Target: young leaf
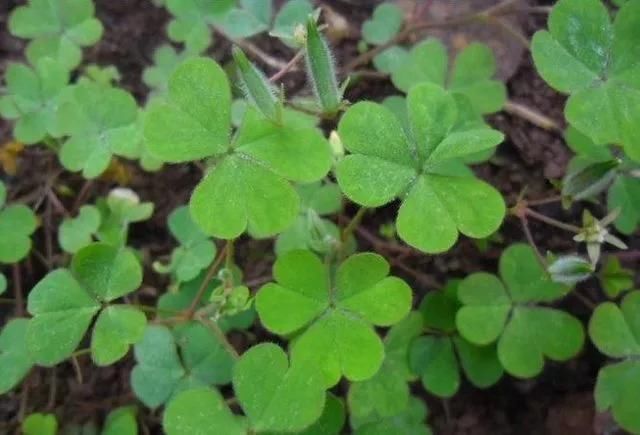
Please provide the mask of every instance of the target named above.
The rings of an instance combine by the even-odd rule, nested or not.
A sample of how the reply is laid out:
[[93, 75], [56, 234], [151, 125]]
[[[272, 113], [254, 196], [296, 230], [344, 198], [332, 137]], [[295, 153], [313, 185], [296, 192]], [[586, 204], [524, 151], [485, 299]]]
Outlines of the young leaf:
[[101, 215], [101, 224], [97, 234], [99, 240], [114, 246], [125, 246], [127, 241], [129, 225], [136, 222], [140, 222], [150, 218], [154, 209], [154, 204], [149, 202], [141, 202], [137, 194], [130, 189], [124, 188], [117, 188], [108, 193], [106, 200], [101, 198], [97, 201], [97, 207], [100, 211]]
[[0, 372], [2, 372], [2, 377], [0, 377], [0, 394], [4, 394], [19, 384], [29, 371], [33, 365], [31, 357], [24, 343], [26, 338], [27, 328], [29, 321], [26, 319], [14, 319], [6, 323], [0, 334]]
[[21, 426], [22, 433], [26, 435], [57, 435], [58, 424], [55, 416], [51, 414], [33, 413], [26, 417]]
[[136, 408], [132, 406], [123, 406], [115, 409], [107, 415], [101, 435], [138, 435], [138, 428], [136, 418]]
[[40, 142], [48, 135], [54, 137], [61, 136], [58, 112], [60, 106], [66, 97], [66, 90], [69, 79], [69, 74], [67, 70], [52, 59], [47, 58], [37, 61], [34, 68], [22, 64], [10, 63], [5, 73], [6, 95], [0, 96], [0, 115], [6, 119], [15, 120], [13, 135], [20, 142], [26, 144], [34, 144]]
[[96, 234], [100, 226], [101, 220], [100, 212], [95, 206], [85, 205], [80, 208], [78, 216], [74, 218], [65, 218], [59, 228], [58, 239], [59, 243], [63, 250], [70, 253], [74, 253], [91, 243], [93, 239], [93, 235]]
[[589, 323], [589, 334], [593, 342], [600, 351], [612, 358], [622, 359], [622, 361], [602, 367], [598, 374], [595, 390], [596, 408], [602, 412], [610, 408], [615, 419], [621, 427], [633, 433], [640, 432], [640, 415], [636, 412], [638, 400], [640, 400], [640, 363], [638, 359], [640, 355], [640, 324], [638, 320], [640, 316], [640, 292], [634, 291], [625, 297], [619, 307], [612, 302], [605, 302], [596, 308]]
[[174, 399], [170, 401], [164, 412], [163, 419], [163, 427], [167, 435], [182, 435], [193, 434], [204, 435], [208, 433], [223, 433], [227, 435], [243, 435], [247, 433], [239, 418], [233, 415], [225, 403], [224, 399], [218, 391], [202, 387], [184, 391], [176, 395]]
[[319, 31], [314, 17], [310, 17], [307, 22], [307, 32], [305, 53], [308, 70], [308, 74], [312, 82], [314, 91], [322, 109], [326, 113], [337, 113], [342, 101], [342, 96], [341, 92], [338, 88], [333, 56], [327, 43]]
[[325, 402], [325, 393], [323, 376], [313, 364], [292, 358], [290, 365], [287, 356], [278, 345], [268, 343], [264, 343], [253, 347], [243, 355], [234, 368], [233, 377], [233, 385], [236, 396], [250, 422], [252, 432], [278, 431], [293, 432], [304, 429], [317, 420], [322, 413]]
[[397, 198], [403, 198], [396, 222], [399, 236], [409, 244], [425, 252], [434, 253], [445, 251], [455, 244], [459, 232], [471, 237], [480, 238], [490, 235], [498, 228], [505, 214], [505, 204], [500, 194], [487, 184], [465, 173], [449, 170], [451, 162], [496, 146], [504, 138], [499, 132], [485, 127], [480, 128], [462, 129], [457, 122], [458, 112], [454, 98], [440, 87], [425, 82], [413, 88], [409, 94], [407, 105], [412, 134], [408, 136], [393, 113], [381, 105], [365, 102], [352, 106], [340, 120], [339, 132], [345, 146], [351, 153], [338, 163], [336, 171], [339, 184], [346, 196], [360, 205], [375, 207], [386, 204]]
[[616, 298], [623, 292], [632, 289], [634, 284], [634, 271], [622, 267], [619, 260], [614, 256], [609, 256], [604, 265], [598, 274], [598, 278], [606, 295], [612, 299]]
[[308, 0], [288, 0], [281, 8], [276, 15], [270, 35], [281, 39], [285, 44], [296, 47], [305, 44], [297, 37], [298, 29], [303, 29], [308, 18], [313, 12], [313, 4]]
[[6, 190], [3, 183], [0, 183], [0, 263], [14, 263], [19, 261], [26, 257], [31, 249], [32, 242], [30, 238], [37, 226], [37, 219], [31, 209], [24, 205], [20, 204], [12, 205], [3, 207], [6, 196]]
[[94, 83], [87, 82], [76, 85], [72, 89], [71, 100], [62, 106], [60, 110], [60, 115], [63, 131], [70, 136], [63, 144], [60, 153], [60, 160], [64, 167], [72, 171], [82, 171], [84, 178], [95, 178], [106, 170], [114, 154], [126, 156], [134, 154], [137, 149], [136, 135], [138, 114], [137, 104], [130, 94], [120, 89], [101, 86]]
[[26, 50], [27, 57], [32, 64], [45, 57], [53, 57], [69, 70], [73, 69], [80, 63], [82, 55], [81, 48], [94, 45], [101, 38], [103, 31], [102, 25], [94, 16], [94, 5], [92, 0], [29, 0], [28, 4], [14, 9], [9, 18], [8, 26], [11, 33], [20, 38], [31, 39]]
[[618, 12], [612, 25], [607, 7], [598, 0], [561, 0], [554, 7], [549, 17], [549, 31], [543, 30], [535, 34], [532, 43], [532, 53], [537, 68], [543, 78], [554, 88], [570, 95], [565, 108], [565, 115], [571, 124], [600, 144], [613, 143], [622, 145], [629, 156], [640, 161], [640, 137], [635, 126], [640, 122], [640, 112], [636, 109], [640, 104], [640, 88], [638, 84], [639, 70], [637, 37], [640, 26], [640, 3], [635, 1], [626, 3]]
[[621, 210], [615, 221], [615, 227], [621, 232], [625, 234], [630, 234], [634, 232], [640, 224], [640, 179], [627, 176], [619, 176], [614, 182], [609, 190], [607, 200], [607, 206], [609, 210]]
[[448, 71], [449, 60], [446, 48], [439, 40], [428, 39], [413, 47], [408, 56], [392, 70], [392, 81], [397, 88], [405, 92], [409, 92], [411, 88], [421, 83], [430, 83], [445, 87], [452, 92], [465, 95], [470, 100], [475, 111], [484, 114], [499, 111], [503, 106], [506, 100], [506, 88], [503, 83], [492, 78], [497, 70], [494, 56], [490, 48], [480, 43], [472, 43], [457, 55], [452, 71]]
[[[108, 303], [133, 291], [141, 284], [142, 276], [141, 267], [133, 253], [96, 242], [80, 250], [73, 258], [71, 271], [64, 269], [58, 269], [46, 275], [29, 293], [27, 309], [33, 317], [29, 322], [26, 341], [29, 350], [35, 362], [45, 366], [52, 366], [68, 358], [81, 341], [94, 316], [101, 308], [101, 304]], [[113, 361], [123, 356], [128, 348], [122, 349], [123, 344], [106, 343], [113, 348], [91, 349], [100, 362]], [[111, 325], [120, 328], [119, 335], [126, 337], [123, 342], [130, 343], [136, 335], [135, 330], [136, 323], [120, 322]], [[132, 327], [134, 332], [127, 328]], [[99, 330], [98, 334], [105, 333]]]
[[403, 12], [397, 5], [390, 3], [382, 3], [376, 7], [371, 18], [363, 23], [362, 32], [362, 36], [365, 41], [370, 44], [379, 45], [386, 43], [394, 37], [401, 29], [404, 18]]
[[556, 258], [548, 267], [547, 270], [552, 281], [563, 284], [572, 286], [579, 282], [586, 280], [591, 276], [595, 269], [593, 263], [579, 256], [573, 255], [567, 255]]
[[156, 325], [148, 325], [141, 341], [134, 346], [136, 364], [131, 373], [131, 386], [137, 397], [148, 407], [155, 408], [163, 404], [181, 391], [194, 387], [227, 384], [231, 379], [232, 358], [219, 341], [207, 328], [198, 323], [188, 323], [176, 331], [175, 337], [167, 327]]
[[256, 298], [256, 307], [261, 320], [267, 329], [281, 335], [299, 332], [299, 336], [292, 344], [292, 355], [294, 359], [318, 361], [328, 387], [337, 383], [342, 375], [353, 381], [361, 381], [371, 378], [379, 369], [384, 356], [383, 345], [372, 326], [390, 326], [398, 322], [408, 313], [411, 303], [411, 290], [408, 285], [398, 278], [388, 276], [389, 266], [383, 258], [373, 253], [358, 254], [350, 257], [339, 266], [333, 283], [327, 270], [315, 255], [307, 251], [294, 251], [278, 258], [274, 266], [274, 277], [278, 283], [269, 283], [261, 288]]
[[531, 248], [524, 245], [512, 245], [503, 254], [500, 260], [500, 273], [502, 281], [493, 275], [482, 273], [472, 274], [460, 283], [458, 297], [463, 305], [456, 315], [456, 324], [461, 335], [472, 343], [484, 345], [497, 341], [498, 357], [506, 371], [515, 376], [523, 378], [533, 377], [542, 371], [545, 357], [553, 360], [562, 361], [570, 359], [580, 351], [584, 340], [584, 333], [581, 323], [574, 317], [562, 311], [537, 305], [541, 302], [549, 302], [563, 297], [569, 289], [562, 285], [552, 282], [539, 264]]

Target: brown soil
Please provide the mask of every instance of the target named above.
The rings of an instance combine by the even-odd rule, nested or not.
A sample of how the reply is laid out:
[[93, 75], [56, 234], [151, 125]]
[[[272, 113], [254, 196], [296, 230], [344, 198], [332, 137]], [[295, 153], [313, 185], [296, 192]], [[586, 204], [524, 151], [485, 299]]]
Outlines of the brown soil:
[[[587, 346], [580, 357], [566, 364], [548, 364], [543, 374], [534, 380], [520, 381], [506, 377], [495, 387], [482, 392], [465, 384], [459, 394], [449, 401], [434, 400], [416, 385], [414, 391], [428, 402], [431, 414], [430, 421], [437, 434], [475, 435], [492, 434], [566, 434], [615, 433], [609, 416], [595, 414], [592, 392], [596, 374], [604, 359], [592, 348]], [[7, 433], [19, 412], [55, 411], [60, 420], [66, 422], [102, 421], [106, 413], [115, 406], [136, 403], [128, 385], [131, 358], [109, 368], [95, 369], [86, 358], [80, 357], [78, 372], [68, 363], [54, 369], [34, 369], [23, 388], [0, 397], [0, 418]], [[506, 134], [507, 139], [491, 162], [477, 168], [478, 174], [500, 190], [511, 205], [525, 186], [531, 199], [552, 196], [555, 192], [548, 180], [562, 177], [570, 155], [560, 134], [541, 129], [524, 120], [502, 112], [491, 117], [490, 122]], [[85, 62], [117, 66], [123, 78], [121, 85], [143, 102], [148, 90], [141, 80], [142, 70], [150, 64], [154, 49], [166, 41], [165, 26], [169, 17], [165, 10], [154, 6], [150, 0], [109, 1], [96, 0], [97, 15], [105, 27], [105, 34], [99, 45], [85, 51]], [[525, 240], [518, 221], [508, 217], [502, 230], [503, 241], [481, 252], [473, 241], [463, 238], [451, 252], [437, 257], [426, 256], [410, 249], [397, 249], [392, 245], [383, 248], [395, 266], [393, 272], [413, 283], [418, 302], [423, 294], [449, 278], [459, 278], [473, 271], [494, 270], [501, 251], [509, 243]], [[145, 200], [156, 203], [156, 212], [150, 221], [134, 226], [130, 243], [143, 251], [148, 259], [170, 253], [173, 243], [165, 227], [167, 214], [175, 207], [188, 201], [189, 194], [201, 176], [201, 170], [191, 165], [170, 166], [155, 174], [146, 174], [131, 164], [125, 164], [133, 176], [130, 186]], [[509, 63], [508, 82], [510, 99], [540, 112], [562, 124], [564, 98], [549, 88], [535, 72], [529, 54], [521, 50], [507, 50], [503, 61]], [[18, 176], [2, 176], [10, 187], [13, 199], [40, 195], [47, 182], [61, 168], [53, 155], [44, 149], [30, 148], [21, 155]], [[356, 54], [357, 32], [375, 2], [355, 0], [324, 0], [332, 9], [352, 22], [352, 36], [337, 43], [336, 54], [338, 63], [344, 64]], [[270, 242], [243, 240], [238, 249], [238, 259], [249, 281], [259, 281], [268, 275], [273, 259]], [[66, 260], [57, 248], [55, 231], [62, 217], [46, 201], [39, 210], [44, 224], [35, 237], [35, 247], [59, 265]], [[5, 28], [8, 12], [24, 0], [4, 0], [0, 5], [0, 74], [10, 61], [21, 60], [24, 43], [10, 36]], [[568, 235], [534, 223], [531, 230], [540, 247], [558, 252], [574, 249]], [[101, 179], [87, 186], [79, 175], [64, 172], [59, 175], [58, 182], [77, 192], [85, 186], [88, 201], [106, 193], [116, 183]], [[352, 102], [363, 98], [379, 100], [395, 92], [387, 80], [372, 80], [358, 83], [347, 96]], [[47, 271], [33, 256], [19, 268], [25, 294]], [[362, 224], [366, 231], [376, 234], [380, 225], [392, 220], [396, 209], [394, 204], [366, 216]], [[264, 37], [253, 41], [272, 55], [286, 61], [293, 55], [290, 51]], [[153, 300], [166, 283], [148, 271], [141, 297]], [[293, 71], [284, 81], [289, 94], [309, 92], [302, 73]], [[527, 36], [544, 25], [544, 15], [519, 17], [518, 25]], [[578, 210], [563, 211], [559, 206], [551, 205], [539, 209], [550, 216], [578, 221]], [[228, 59], [228, 43], [218, 38], [210, 53], [222, 62]], [[143, 423], [153, 434], [158, 431], [159, 413], [143, 411]], [[589, 312], [577, 300], [569, 299], [564, 304], [574, 313], [586, 320]], [[10, 126], [0, 120], [0, 144], [10, 140]], [[599, 298], [597, 282], [588, 282], [585, 287], [590, 296]], [[75, 197], [60, 197], [67, 209], [73, 209]], [[373, 248], [365, 237], [359, 237], [360, 249]], [[0, 318], [11, 316], [11, 312], [0, 306]], [[640, 246], [636, 237], [628, 241], [631, 246]], [[266, 332], [256, 329], [258, 337], [266, 337]], [[541, 5], [554, 3], [550, 1], [531, 2]]]

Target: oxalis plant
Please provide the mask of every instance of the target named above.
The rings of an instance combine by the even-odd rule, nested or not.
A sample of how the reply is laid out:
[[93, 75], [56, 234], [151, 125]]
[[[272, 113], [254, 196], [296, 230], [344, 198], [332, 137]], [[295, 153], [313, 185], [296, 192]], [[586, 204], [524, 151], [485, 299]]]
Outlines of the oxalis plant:
[[[169, 435], [213, 434], [431, 434], [426, 396], [452, 400], [464, 384], [484, 390], [501, 383], [538, 377], [547, 367], [581, 357], [589, 339], [604, 361], [593, 384], [595, 406], [627, 432], [640, 433], [640, 290], [635, 290], [636, 272], [624, 266], [640, 217], [640, 0], [620, 1], [610, 8], [599, 0], [560, 0], [548, 11], [548, 28], [537, 32], [530, 43], [537, 73], [553, 88], [567, 95], [565, 142], [574, 155], [562, 180], [551, 180], [549, 198], [529, 198], [525, 185], [517, 197], [505, 196], [474, 165], [497, 166], [496, 150], [507, 138], [484, 119], [508, 104], [507, 88], [496, 76], [496, 61], [490, 48], [476, 40], [455, 51], [433, 37], [417, 38], [432, 24], [409, 21], [394, 3], [382, 3], [363, 24], [357, 54], [338, 69], [325, 33], [336, 29], [336, 17], [308, 0], [289, 0], [278, 7], [270, 0], [156, 1], [172, 15], [166, 31], [173, 44], [158, 47], [142, 78], [151, 91], [142, 103], [118, 84], [122, 76], [113, 65], [83, 65], [81, 49], [100, 43], [103, 29], [91, 1], [30, 0], [10, 13], [7, 27], [15, 37], [26, 39], [25, 60], [7, 64], [0, 96], [0, 116], [12, 122], [14, 140], [57, 157], [57, 169], [39, 195], [25, 194], [10, 176], [0, 183], [0, 286], [3, 325], [0, 334], [0, 392], [8, 398], [23, 397], [18, 417], [0, 428], [35, 435], [70, 433], [134, 434], [160, 430]], [[89, 363], [123, 372], [129, 381], [128, 391], [93, 421], [66, 420], [57, 405], [58, 386], [49, 387], [49, 405], [28, 402], [33, 374], [62, 372], [59, 366], [72, 367], [80, 384]], [[117, 169], [138, 164], [158, 184], [163, 178], [152, 173], [167, 165], [201, 174], [188, 197], [156, 204], [146, 201], [143, 193], [120, 187], [92, 195], [92, 189]], [[457, 244], [500, 252], [467, 275], [412, 269], [407, 258], [459, 253]], [[368, 75], [388, 78], [398, 92], [380, 101], [348, 101], [345, 96]], [[503, 15], [522, 12], [513, 1], [434, 25], [462, 24], [478, 20], [493, 23]], [[537, 244], [532, 221], [558, 230], [572, 249], [552, 253]], [[305, 68], [310, 96], [300, 97], [279, 82], [291, 71]], [[137, 228], [149, 220], [166, 235], [166, 251], [145, 244]], [[284, 60], [263, 50], [248, 39], [260, 34], [292, 53]], [[522, 225], [522, 241], [506, 245], [501, 230], [505, 221]], [[231, 51], [211, 58], [213, 38], [230, 41]], [[268, 259], [262, 278], [249, 278], [255, 262]], [[377, 233], [364, 223], [384, 221]], [[259, 243], [274, 252], [252, 252]]]

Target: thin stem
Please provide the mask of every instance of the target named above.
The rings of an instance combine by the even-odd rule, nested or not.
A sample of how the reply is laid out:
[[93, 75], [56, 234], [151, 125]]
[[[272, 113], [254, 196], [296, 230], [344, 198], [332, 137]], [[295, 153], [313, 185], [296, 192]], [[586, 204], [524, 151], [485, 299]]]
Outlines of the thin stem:
[[13, 285], [14, 293], [15, 313], [17, 317], [24, 317], [24, 304], [22, 290], [22, 285], [21, 272], [19, 263], [13, 264], [12, 271]]
[[521, 118], [538, 127], [548, 131], [558, 132], [562, 132], [562, 129], [556, 121], [537, 111], [528, 107], [523, 104], [508, 100], [505, 104], [504, 109], [507, 113]]
[[237, 39], [228, 35], [220, 28], [214, 26], [214, 30], [218, 34], [241, 48], [246, 52], [259, 59], [267, 65], [277, 70], [280, 70], [285, 68], [287, 64], [273, 57], [246, 39]]
[[527, 199], [526, 204], [530, 206], [537, 206], [544, 205], [561, 201], [564, 198], [560, 195], [556, 195], [558, 196], [552, 196], [552, 197], [534, 200], [528, 200]]
[[526, 217], [522, 216], [520, 219], [524, 233], [529, 244], [533, 249], [537, 259], [540, 264], [546, 271], [547, 265], [546, 261], [544, 257], [539, 250], [535, 242], [529, 227], [528, 222]]
[[341, 235], [341, 241], [343, 245], [353, 233], [359, 225], [368, 209], [365, 207], [360, 207], [355, 215], [348, 224], [343, 231]]
[[228, 340], [226, 336], [217, 323], [204, 316], [197, 316], [197, 320], [204, 324], [205, 326], [209, 328], [212, 333], [216, 336], [225, 348], [235, 359], [239, 359], [239, 355], [237, 351], [233, 346]]
[[73, 358], [90, 354], [91, 352], [91, 348], [82, 348], [84, 349], [80, 349], [72, 353], [71, 356]]
[[222, 262], [225, 257], [227, 252], [229, 248], [229, 240], [224, 248], [220, 252], [215, 260], [208, 269], [206, 274], [197, 292], [188, 309], [184, 312], [184, 317], [188, 319], [192, 319], [205, 292]]
[[580, 293], [577, 289], [573, 289], [575, 290], [570, 293], [575, 297], [588, 308], [592, 310], [596, 309], [597, 304], [595, 303], [584, 295]]
[[568, 224], [539, 213], [532, 209], [527, 208], [523, 211], [526, 215], [540, 221], [557, 228], [562, 229], [569, 232], [579, 233], [582, 229], [574, 225]]
[[304, 50], [299, 50], [296, 54], [285, 66], [268, 78], [269, 82], [273, 83], [277, 81], [283, 77], [290, 71], [294, 68], [299, 61], [304, 58]]

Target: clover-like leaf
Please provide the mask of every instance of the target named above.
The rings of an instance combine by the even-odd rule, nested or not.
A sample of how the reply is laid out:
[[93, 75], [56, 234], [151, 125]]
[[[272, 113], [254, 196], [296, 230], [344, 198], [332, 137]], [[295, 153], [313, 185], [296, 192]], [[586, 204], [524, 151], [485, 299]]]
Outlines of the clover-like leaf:
[[146, 316], [139, 310], [129, 306], [123, 305], [115, 305], [105, 308], [99, 315], [93, 330], [91, 345], [92, 357], [93, 361], [99, 366], [104, 366], [112, 364], [120, 359], [128, 352], [130, 345], [134, 344], [141, 340], [143, 336], [146, 324]]
[[217, 433], [222, 433], [230, 435], [246, 435], [246, 431], [238, 417], [234, 416], [227, 406], [223, 397], [218, 391], [202, 387], [187, 390], [178, 394], [168, 403], [163, 416], [163, 427], [167, 435], [181, 435], [194, 434], [203, 435]]
[[71, 100], [63, 105], [60, 110], [62, 128], [70, 137], [64, 142], [60, 151], [60, 160], [64, 167], [72, 171], [82, 171], [84, 178], [95, 178], [106, 170], [114, 154], [127, 156], [135, 153], [138, 147], [136, 131], [139, 127], [137, 123], [138, 111], [136, 102], [130, 94], [123, 90], [99, 85], [94, 83], [84, 82], [73, 87]]
[[610, 408], [616, 421], [625, 429], [633, 433], [640, 432], [640, 416], [636, 411], [640, 393], [640, 337], [640, 291], [635, 291], [628, 294], [623, 300], [619, 306], [611, 302], [605, 302], [596, 308], [589, 323], [589, 333], [593, 342], [599, 350], [608, 356], [622, 361], [605, 366], [599, 371], [595, 389], [596, 406], [601, 412]]
[[327, 393], [324, 408], [321, 416], [316, 422], [299, 433], [302, 435], [338, 435], [342, 433], [342, 429], [346, 420], [346, 412], [345, 407], [342, 401], [331, 393]]
[[548, 19], [549, 30], [537, 31], [532, 41], [532, 53], [537, 68], [542, 77], [554, 88], [570, 95], [565, 108], [565, 115], [571, 124], [600, 144], [613, 143], [622, 145], [629, 156], [640, 161], [640, 135], [635, 127], [640, 121], [640, 112], [636, 109], [640, 104], [640, 66], [637, 41], [640, 24], [640, 2], [628, 2], [619, 10], [612, 24], [608, 9], [600, 0], [562, 0], [555, 5]]
[[13, 135], [19, 141], [25, 144], [33, 144], [41, 141], [48, 135], [56, 138], [61, 135], [58, 111], [60, 105], [66, 97], [66, 89], [69, 79], [69, 72], [55, 61], [47, 58], [36, 62], [34, 69], [24, 64], [10, 63], [5, 74], [6, 94], [0, 97], [0, 115], [7, 119], [14, 120]]
[[623, 268], [618, 258], [614, 256], [609, 256], [599, 272], [598, 278], [604, 291], [608, 297], [612, 299], [617, 298], [621, 293], [633, 288], [635, 273], [632, 269]]
[[192, 52], [199, 53], [205, 50], [212, 43], [210, 26], [220, 22], [231, 9], [236, 2], [233, 0], [167, 0], [166, 5], [168, 10], [173, 14], [174, 18], [169, 24], [168, 29], [169, 38], [177, 42], [183, 42], [188, 50]]
[[352, 416], [366, 417], [373, 413], [382, 417], [392, 416], [403, 411], [408, 405], [410, 397], [408, 381], [412, 380], [413, 376], [409, 368], [409, 348], [411, 343], [423, 330], [422, 316], [418, 312], [413, 312], [391, 328], [384, 339], [385, 358], [381, 367], [373, 377], [365, 381], [352, 383], [349, 390], [348, 397], [349, 410]]
[[136, 419], [136, 408], [132, 406], [125, 406], [114, 409], [107, 415], [101, 435], [138, 435], [138, 427]]
[[461, 382], [460, 370], [462, 370], [473, 385], [479, 388], [486, 388], [496, 383], [503, 374], [503, 369], [497, 357], [495, 345], [483, 346], [478, 346], [468, 342], [458, 334], [455, 323], [456, 313], [460, 306], [457, 295], [459, 282], [451, 280], [443, 290], [427, 294], [420, 305], [420, 309], [426, 329], [426, 334], [413, 342], [409, 354], [410, 365], [413, 371], [421, 376], [422, 383], [429, 392], [441, 397], [452, 397], [457, 391]]
[[188, 59], [194, 57], [195, 53], [185, 50], [178, 52], [170, 45], [164, 44], [155, 50], [153, 54], [153, 64], [143, 70], [143, 81], [151, 90], [149, 100], [158, 97], [164, 97], [168, 94], [169, 81], [170, 77], [179, 65]]
[[27, 416], [21, 424], [22, 433], [26, 435], [56, 435], [58, 430], [58, 423], [56, 417], [52, 414], [34, 413]]
[[337, 179], [344, 193], [354, 202], [369, 207], [381, 206], [397, 198], [403, 198], [396, 222], [399, 236], [412, 246], [429, 253], [444, 252], [456, 242], [459, 232], [471, 237], [480, 238], [488, 236], [497, 230], [505, 214], [505, 206], [501, 195], [489, 185], [465, 173], [450, 171], [450, 163], [481, 151], [494, 148], [504, 138], [499, 132], [485, 127], [462, 128], [458, 126], [458, 111], [454, 97], [436, 85], [424, 83], [413, 88], [409, 93], [407, 105], [412, 134], [408, 137], [396, 116], [386, 108], [378, 104], [366, 102], [355, 104], [345, 114], [339, 123], [339, 131], [345, 147], [351, 152], [337, 166]]
[[74, 253], [91, 243], [93, 239], [93, 235], [98, 231], [101, 221], [100, 211], [95, 206], [86, 205], [81, 207], [77, 217], [73, 218], [65, 218], [59, 228], [58, 239], [59, 243], [63, 250], [70, 253]]
[[553, 308], [536, 305], [542, 302], [551, 302], [564, 296], [568, 290], [564, 285], [552, 282], [540, 265], [532, 249], [525, 245], [512, 245], [503, 254], [500, 260], [500, 273], [502, 280], [491, 274], [477, 273], [469, 276], [460, 284], [458, 296], [463, 306], [456, 314], [456, 325], [463, 338], [478, 345], [486, 345], [497, 341], [498, 358], [506, 371], [515, 376], [523, 378], [533, 377], [542, 371], [545, 357], [557, 361], [567, 360], [575, 356], [581, 349], [584, 339], [584, 330], [579, 320], [564, 312]]
[[[27, 309], [33, 317], [29, 322], [26, 340], [27, 347], [35, 362], [45, 366], [52, 366], [66, 359], [77, 347], [94, 317], [101, 308], [101, 304], [106, 304], [135, 290], [141, 284], [142, 278], [141, 266], [135, 256], [131, 251], [99, 243], [95, 243], [80, 250], [73, 258], [71, 270], [58, 269], [46, 275], [29, 293]], [[98, 343], [104, 339], [104, 327], [118, 327], [117, 331], [108, 331], [108, 343], [100, 343], [105, 346], [100, 349], [93, 348], [92, 352], [98, 364], [105, 364], [115, 361], [125, 354], [129, 345], [137, 336], [136, 329], [141, 321], [140, 314], [131, 314], [128, 310], [126, 315], [114, 307], [108, 307], [106, 317], [99, 323], [105, 323], [98, 328]], [[114, 308], [117, 319], [112, 318]], [[119, 342], [113, 342], [114, 337], [118, 337]]]
[[640, 179], [628, 176], [620, 175], [613, 183], [608, 191], [607, 204], [609, 210], [621, 210], [614, 223], [617, 230], [625, 234], [631, 234], [637, 229], [640, 224]]
[[452, 92], [462, 94], [468, 97], [476, 111], [483, 114], [496, 112], [502, 108], [506, 100], [506, 88], [503, 83], [492, 78], [496, 72], [496, 65], [494, 55], [489, 47], [480, 43], [473, 43], [469, 45], [457, 55], [452, 70], [448, 71], [449, 63], [447, 49], [439, 40], [429, 39], [414, 46], [408, 56], [392, 70], [392, 80], [395, 86], [406, 93], [413, 87], [421, 83], [431, 83], [445, 87]]
[[168, 221], [169, 229], [176, 239], [180, 242], [180, 246], [174, 249], [172, 253], [170, 263], [166, 266], [156, 263], [153, 267], [158, 271], [165, 273], [174, 273], [177, 282], [183, 282], [190, 281], [197, 277], [213, 260], [216, 254], [216, 247], [213, 241], [205, 234], [200, 229], [192, 220], [188, 207], [182, 207], [175, 209], [170, 215]]
[[329, 386], [336, 384], [342, 375], [353, 381], [361, 381], [371, 378], [380, 368], [384, 355], [383, 345], [372, 326], [389, 326], [398, 322], [408, 313], [411, 303], [411, 290], [405, 282], [395, 277], [388, 277], [389, 266], [383, 258], [373, 253], [358, 254], [350, 257], [341, 264], [336, 273], [335, 282], [330, 281], [329, 272], [315, 255], [307, 251], [293, 251], [278, 258], [274, 266], [274, 276], [277, 282], [262, 286], [256, 298], [256, 306], [260, 319], [267, 329], [281, 335], [300, 333], [292, 345], [292, 358], [312, 361], [317, 360]]
[[240, 0], [239, 8], [233, 8], [226, 14], [220, 24], [221, 28], [224, 30], [225, 34], [233, 38], [247, 38], [262, 32], [268, 30], [271, 22], [273, 5], [271, 0]]
[[392, 416], [382, 417], [374, 413], [365, 417], [359, 417], [352, 415], [350, 421], [351, 426], [354, 430], [354, 434], [361, 435], [383, 435], [390, 434], [423, 435], [432, 435], [431, 429], [425, 422], [428, 415], [428, 410], [424, 401], [415, 397], [411, 397], [406, 407], [400, 412]]
[[32, 242], [30, 238], [37, 226], [37, 218], [30, 208], [21, 204], [11, 205], [3, 207], [6, 196], [6, 191], [3, 183], [0, 182], [1, 195], [0, 202], [0, 263], [14, 263], [19, 261], [26, 257], [31, 249]]
[[15, 36], [31, 40], [26, 49], [27, 58], [34, 64], [40, 59], [46, 57], [52, 57], [57, 59], [69, 70], [74, 68], [80, 63], [82, 54], [81, 48], [93, 45], [101, 38], [103, 30], [101, 23], [94, 16], [94, 5], [92, 0], [29, 0], [28, 5], [17, 7], [10, 15], [8, 24], [10, 32]]
[[0, 379], [0, 394], [4, 394], [19, 384], [33, 366], [33, 362], [25, 345], [24, 345], [27, 332], [28, 320], [19, 318], [7, 322], [0, 333], [0, 371], [3, 375]]
[[228, 383], [231, 379], [232, 357], [214, 334], [201, 324], [191, 322], [177, 329], [175, 335], [166, 327], [157, 325], [148, 325], [141, 341], [134, 346], [137, 364], [131, 372], [131, 386], [137, 397], [146, 405], [153, 408], [160, 406], [181, 391], [200, 386], [221, 385]]
[[149, 202], [141, 202], [137, 194], [129, 188], [116, 188], [111, 191], [106, 198], [101, 198], [97, 201], [96, 205], [100, 212], [101, 216], [101, 224], [97, 233], [98, 239], [103, 242], [115, 246], [125, 246], [127, 241], [128, 233], [130, 224], [143, 221], [150, 218], [154, 209], [154, 204]]
[[363, 39], [368, 43], [378, 45], [386, 43], [400, 31], [404, 18], [403, 12], [397, 5], [390, 3], [382, 3], [376, 7], [371, 18], [363, 23], [362, 32]]

